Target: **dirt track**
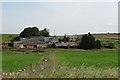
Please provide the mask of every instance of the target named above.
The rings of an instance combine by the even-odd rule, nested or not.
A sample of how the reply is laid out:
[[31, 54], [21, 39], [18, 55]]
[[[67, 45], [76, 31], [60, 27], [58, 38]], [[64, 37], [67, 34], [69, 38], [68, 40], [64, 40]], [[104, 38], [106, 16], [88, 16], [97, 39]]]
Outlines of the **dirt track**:
[[56, 58], [56, 51], [54, 49], [50, 49], [52, 50], [46, 51], [46, 53], [43, 53], [43, 57], [41, 62], [40, 60], [40, 62], [36, 64], [32, 64], [28, 67], [27, 67], [25, 71], [13, 73], [7, 73], [7, 76], [6, 74], [2, 76], [5, 78], [87, 78], [85, 77], [89, 78], [93, 78], [95, 77], [97, 78], [101, 78], [103, 77], [112, 78], [110, 77], [114, 78], [118, 76], [118, 72], [117, 74], [118, 69], [116, 68], [106, 70], [102, 70], [102, 71], [98, 69], [99, 70], [97, 70], [92, 67], [85, 68], [84, 66], [81, 66], [77, 68], [76, 67], [72, 68], [67, 66], [59, 65]]

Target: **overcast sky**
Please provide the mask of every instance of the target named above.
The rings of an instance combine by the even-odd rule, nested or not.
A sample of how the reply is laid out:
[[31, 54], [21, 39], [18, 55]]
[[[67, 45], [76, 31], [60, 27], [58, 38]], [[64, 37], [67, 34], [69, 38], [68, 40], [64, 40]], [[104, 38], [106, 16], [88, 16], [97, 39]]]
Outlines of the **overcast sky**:
[[54, 29], [56, 35], [73, 34], [78, 34], [90, 32], [93, 33], [100, 33], [105, 32], [103, 33], [112, 32], [118, 32], [118, 3], [116, 2], [3, 2], [2, 5], [2, 33], [9, 33], [18, 34], [26, 27], [30, 27], [35, 26], [39, 28], [40, 29], [47, 28], [49, 29], [51, 34], [53, 35], [54, 33]]

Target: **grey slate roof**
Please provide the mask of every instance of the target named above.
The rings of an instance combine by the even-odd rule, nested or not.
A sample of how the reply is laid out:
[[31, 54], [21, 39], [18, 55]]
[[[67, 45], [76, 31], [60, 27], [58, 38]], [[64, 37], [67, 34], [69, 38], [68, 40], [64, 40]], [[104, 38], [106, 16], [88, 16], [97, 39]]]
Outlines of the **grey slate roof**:
[[45, 42], [58, 42], [59, 41], [57, 37], [46, 37], [44, 38]]
[[58, 47], [68, 46], [68, 44], [63, 42], [62, 42], [61, 43], [57, 43], [55, 44], [57, 48]]
[[44, 37], [40, 36], [42, 37], [36, 36], [38, 37], [26, 38], [21, 38], [20, 41], [14, 42], [15, 43], [26, 45], [26, 44], [33, 45], [41, 44], [41, 43], [45, 42], [44, 39]]
[[43, 44], [41, 43], [45, 44], [45, 42], [58, 42], [59, 41], [57, 37], [47, 37], [39, 36], [35, 36], [37, 37], [25, 38], [20, 38], [20, 41], [15, 41], [14, 43], [26, 45], [27, 44], [32, 45]]

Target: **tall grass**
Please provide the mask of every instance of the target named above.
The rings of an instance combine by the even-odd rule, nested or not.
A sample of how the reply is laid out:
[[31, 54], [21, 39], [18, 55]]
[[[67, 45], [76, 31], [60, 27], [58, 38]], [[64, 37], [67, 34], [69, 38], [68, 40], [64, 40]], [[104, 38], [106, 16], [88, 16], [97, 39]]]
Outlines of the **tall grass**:
[[30, 71], [26, 71], [18, 73], [3, 73], [4, 78], [118, 78], [119, 74], [118, 76], [118, 68], [110, 68], [105, 70], [97, 69], [93, 68], [95, 67], [89, 67], [81, 66], [76, 68], [72, 68], [67, 66], [68, 67], [64, 66], [59, 67], [61, 66], [58, 67], [60, 68], [56, 67], [56, 70], [54, 70], [50, 67], [49, 66], [49, 71], [46, 72], [47, 69], [46, 68], [42, 71], [40, 71], [36, 68], [32, 68], [33, 71], [34, 69], [35, 73], [31, 73]]

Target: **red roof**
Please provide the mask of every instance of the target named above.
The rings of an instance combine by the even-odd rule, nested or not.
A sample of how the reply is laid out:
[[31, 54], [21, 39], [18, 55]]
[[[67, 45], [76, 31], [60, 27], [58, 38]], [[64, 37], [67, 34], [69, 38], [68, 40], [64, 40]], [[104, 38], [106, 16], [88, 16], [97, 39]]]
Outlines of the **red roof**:
[[73, 46], [73, 45], [77, 45], [77, 43], [75, 42], [67, 42], [67, 44]]

